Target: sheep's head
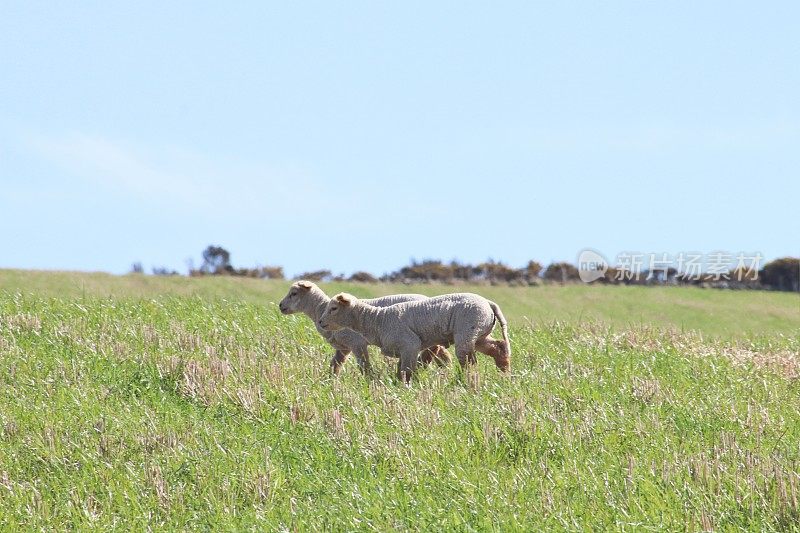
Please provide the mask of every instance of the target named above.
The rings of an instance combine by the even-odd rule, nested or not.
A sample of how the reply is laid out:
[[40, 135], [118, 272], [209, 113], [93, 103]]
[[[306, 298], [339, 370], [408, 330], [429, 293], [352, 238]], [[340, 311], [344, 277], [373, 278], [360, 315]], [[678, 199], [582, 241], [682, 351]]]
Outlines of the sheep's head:
[[323, 329], [330, 331], [343, 328], [348, 326], [348, 320], [352, 310], [355, 297], [346, 293], [339, 293], [329, 301], [322, 315], [319, 320], [319, 326]]
[[308, 281], [297, 281], [290, 287], [289, 291], [279, 304], [279, 308], [283, 314], [292, 314], [301, 311], [301, 302], [305, 297], [315, 286], [314, 284]]

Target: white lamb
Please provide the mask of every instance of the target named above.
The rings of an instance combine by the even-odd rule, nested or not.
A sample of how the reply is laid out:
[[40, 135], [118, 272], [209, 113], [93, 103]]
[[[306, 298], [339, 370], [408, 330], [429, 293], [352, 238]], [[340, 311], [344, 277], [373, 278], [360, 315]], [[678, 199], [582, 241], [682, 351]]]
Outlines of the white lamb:
[[[399, 357], [398, 377], [409, 382], [417, 364], [417, 355], [420, 350], [436, 345], [448, 346], [454, 343], [457, 357], [462, 366], [475, 363], [475, 351], [492, 356], [497, 367], [503, 371], [509, 371], [511, 353], [506, 320], [497, 304], [473, 293], [458, 293], [392, 305], [388, 307], [377, 307], [346, 293], [340, 293], [330, 300], [318, 322], [323, 330], [337, 331], [341, 328], [348, 328], [361, 334], [372, 344], [379, 346], [385, 354]], [[503, 342], [490, 337], [495, 322], [499, 322], [502, 330]]]
[[[279, 304], [279, 308], [283, 314], [304, 313], [313, 321], [317, 330], [335, 350], [334, 354], [330, 362], [331, 369], [334, 374], [338, 374], [351, 351], [355, 356], [360, 369], [365, 375], [369, 370], [369, 364], [368, 341], [360, 334], [348, 329], [340, 329], [336, 331], [327, 331], [320, 328], [319, 320], [330, 299], [318, 286], [309, 281], [297, 281], [290, 287], [289, 291]], [[440, 366], [448, 365], [451, 359], [449, 352], [442, 346], [429, 346], [419, 354], [419, 360], [425, 366], [434, 361]], [[364, 300], [372, 305], [380, 307], [408, 301], [428, 300], [427, 296], [416, 294], [399, 294]]]

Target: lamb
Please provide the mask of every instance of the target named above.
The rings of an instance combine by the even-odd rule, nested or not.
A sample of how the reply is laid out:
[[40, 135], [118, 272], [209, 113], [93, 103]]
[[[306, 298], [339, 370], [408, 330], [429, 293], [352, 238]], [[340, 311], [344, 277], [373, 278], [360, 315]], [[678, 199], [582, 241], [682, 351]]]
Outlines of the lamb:
[[[399, 357], [398, 378], [409, 382], [417, 365], [417, 354], [422, 349], [436, 345], [448, 346], [454, 343], [457, 357], [462, 367], [475, 363], [475, 351], [479, 351], [492, 357], [500, 371], [509, 372], [511, 352], [506, 319], [497, 304], [473, 293], [460, 293], [445, 295], [424, 300], [401, 303], [381, 308], [346, 293], [340, 293], [329, 301], [319, 320], [319, 325], [323, 330], [338, 331], [342, 328], [348, 328], [363, 335], [369, 343], [379, 346], [385, 354]], [[496, 322], [500, 322], [504, 341], [494, 340], [490, 335]]]
[[[312, 319], [318, 331], [335, 350], [330, 362], [331, 371], [337, 376], [350, 353], [354, 353], [361, 372], [365, 375], [369, 370], [369, 363], [368, 342], [363, 336], [349, 329], [340, 329], [334, 332], [325, 331], [319, 327], [318, 321], [330, 299], [317, 285], [308, 281], [298, 281], [291, 286], [288, 293], [278, 305], [283, 314], [290, 314], [302, 312]], [[451, 359], [449, 352], [442, 346], [431, 346], [422, 351], [419, 355], [420, 362], [427, 367], [433, 360], [440, 366], [448, 365]], [[416, 294], [398, 294], [363, 301], [378, 307], [386, 306], [408, 301], [427, 300], [427, 296]]]

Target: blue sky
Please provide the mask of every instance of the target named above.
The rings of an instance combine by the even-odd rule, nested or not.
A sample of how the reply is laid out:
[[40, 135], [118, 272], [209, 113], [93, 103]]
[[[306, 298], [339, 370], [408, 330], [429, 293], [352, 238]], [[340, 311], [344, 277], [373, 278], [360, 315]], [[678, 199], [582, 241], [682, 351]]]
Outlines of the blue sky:
[[185, 270], [185, 261], [213, 242], [229, 248], [235, 265], [280, 264], [291, 274], [324, 267], [346, 273], [363, 268], [380, 274], [422, 257], [479, 262], [491, 257], [519, 267], [529, 259], [574, 261], [579, 250], [590, 246], [612, 257], [619, 252], [757, 251], [769, 258], [798, 254], [800, 179], [800, 46], [797, 35], [798, 2], [636, 2], [466, 3], [462, 2], [234, 3], [189, 2], [4, 3], [0, 10], [0, 215], [3, 231], [0, 267], [127, 271], [133, 261]]

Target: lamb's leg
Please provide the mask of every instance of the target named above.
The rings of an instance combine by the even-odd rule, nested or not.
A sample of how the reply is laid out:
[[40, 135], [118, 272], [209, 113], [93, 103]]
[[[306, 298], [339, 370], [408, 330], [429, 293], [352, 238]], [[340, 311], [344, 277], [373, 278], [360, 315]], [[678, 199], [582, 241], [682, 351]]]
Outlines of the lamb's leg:
[[398, 379], [406, 384], [410, 384], [412, 378], [417, 366], [417, 362], [419, 353], [419, 349], [410, 348], [403, 351], [400, 356], [400, 361], [398, 367]]
[[506, 353], [504, 341], [494, 339], [490, 336], [488, 336], [478, 340], [476, 347], [477, 351], [490, 356], [494, 359], [496, 365], [501, 371], [508, 372], [510, 369], [510, 356]]
[[428, 348], [424, 350], [419, 354], [419, 362], [422, 367], [426, 368], [433, 362], [434, 358], [433, 348]]
[[474, 341], [456, 342], [456, 356], [463, 370], [466, 369], [468, 365], [472, 365], [476, 364], [475, 347]]
[[423, 368], [427, 368], [434, 361], [439, 367], [443, 367], [449, 365], [451, 361], [451, 356], [444, 346], [436, 345], [422, 351], [419, 356], [419, 361]]
[[348, 356], [349, 352], [342, 351], [337, 349], [334, 354], [330, 361], [330, 366], [331, 370], [334, 375], [339, 375], [342, 366], [346, 360]]
[[353, 347], [353, 352], [362, 375], [367, 376], [371, 372], [370, 367], [368, 347], [369, 346], [365, 343]]
[[451, 362], [452, 359], [450, 354], [445, 347], [440, 345], [437, 345], [430, 349], [433, 353], [433, 359], [439, 367], [448, 366]]

